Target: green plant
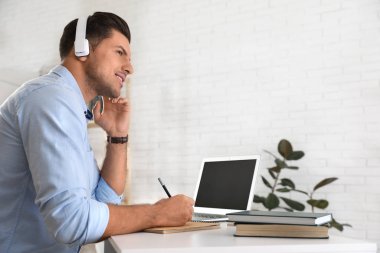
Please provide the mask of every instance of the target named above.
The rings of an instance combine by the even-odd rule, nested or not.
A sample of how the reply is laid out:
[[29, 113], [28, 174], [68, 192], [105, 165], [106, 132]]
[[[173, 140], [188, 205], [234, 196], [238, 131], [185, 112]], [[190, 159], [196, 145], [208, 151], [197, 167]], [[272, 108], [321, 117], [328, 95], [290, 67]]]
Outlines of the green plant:
[[[306, 203], [311, 206], [312, 213], [316, 208], [321, 209], [326, 209], [330, 203], [325, 199], [315, 199], [314, 194], [317, 190], [337, 180], [339, 178], [333, 177], [324, 179], [315, 185], [310, 193], [296, 188], [295, 183], [289, 178], [282, 178], [280, 177], [282, 170], [287, 169], [292, 170], [296, 170], [300, 169], [296, 166], [287, 165], [289, 161], [293, 161], [301, 159], [306, 154], [302, 151], [294, 151], [291, 144], [288, 140], [282, 139], [278, 145], [278, 151], [282, 158], [280, 158], [268, 151], [264, 150], [267, 153], [274, 157], [275, 166], [267, 169], [272, 180], [268, 180], [263, 176], [261, 176], [264, 185], [270, 189], [270, 191], [266, 197], [254, 195], [254, 202], [261, 204], [270, 211], [271, 210], [280, 208], [290, 212], [297, 211], [305, 211], [305, 205], [298, 201], [279, 195], [278, 194], [284, 195], [284, 193], [297, 192], [307, 196]], [[352, 226], [349, 224], [341, 224], [333, 218], [333, 219], [329, 226], [335, 228], [340, 231], [343, 231], [344, 226]]]

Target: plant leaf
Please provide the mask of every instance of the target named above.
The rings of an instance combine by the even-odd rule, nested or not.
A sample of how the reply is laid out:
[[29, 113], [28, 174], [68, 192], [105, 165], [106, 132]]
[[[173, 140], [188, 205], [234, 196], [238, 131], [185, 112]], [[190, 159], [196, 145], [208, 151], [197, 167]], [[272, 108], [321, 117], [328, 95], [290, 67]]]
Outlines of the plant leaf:
[[259, 196], [258, 195], [254, 195], [253, 202], [258, 203], [265, 203], [265, 199], [267, 198]]
[[314, 191], [315, 191], [320, 188], [337, 180], [339, 178], [333, 177], [329, 178], [326, 178], [321, 181], [316, 185], [315, 186], [313, 190]]
[[279, 201], [278, 197], [274, 194], [273, 193], [269, 193], [264, 204], [267, 209], [271, 210], [277, 208], [279, 205]]
[[329, 227], [333, 227], [342, 232], [343, 231], [345, 226], [349, 227], [353, 227], [349, 224], [345, 223], [340, 223], [333, 218], [329, 225], [331, 226]]
[[300, 159], [305, 155], [303, 151], [295, 151], [291, 153], [291, 155], [290, 153], [286, 159], [289, 160], [298, 160]]
[[269, 188], [272, 189], [272, 186], [269, 182], [269, 180], [268, 182], [264, 176], [261, 176], [262, 178], [263, 183]]
[[287, 163], [279, 159], [275, 159], [275, 162], [278, 168], [279, 166], [280, 169], [285, 168], [286, 168], [289, 166], [286, 164]]
[[327, 200], [323, 199], [318, 200], [314, 199], [310, 199], [306, 202], [309, 204], [314, 207], [316, 207], [320, 209], [325, 209], [329, 204], [329, 202]]
[[267, 170], [278, 173], [281, 171], [281, 168], [277, 166], [275, 167], [270, 168]]
[[343, 225], [342, 225], [339, 223], [334, 219], [332, 219], [331, 223], [330, 221], [330, 226], [333, 227], [342, 232], [344, 230]]
[[289, 212], [294, 212], [294, 210], [290, 208], [284, 207], [279, 207]]
[[303, 211], [305, 209], [305, 205], [304, 205], [301, 203], [297, 201], [292, 200], [284, 197], [280, 197], [287, 205], [293, 209], [297, 210], [298, 211]]
[[289, 166], [285, 168], [287, 168], [288, 169], [297, 170], [300, 168], [296, 166]]
[[291, 189], [295, 189], [295, 185], [292, 180], [291, 180], [287, 178], [283, 178], [282, 177], [281, 182], [280, 184], [283, 186], [287, 186], [291, 188]]
[[293, 191], [299, 192], [304, 194], [308, 196], [310, 195], [306, 192], [301, 190], [295, 189], [293, 189]]
[[280, 188], [275, 191], [282, 192], [290, 192], [291, 190], [287, 188]]
[[278, 152], [280, 153], [283, 158], [287, 159], [287, 158], [293, 151], [291, 143], [288, 140], [284, 139], [283, 139], [279, 142], [278, 147]]
[[276, 177], [276, 176], [272, 170], [270, 169], [268, 169], [268, 171], [270, 175], [272, 178], [273, 179], [277, 178]]

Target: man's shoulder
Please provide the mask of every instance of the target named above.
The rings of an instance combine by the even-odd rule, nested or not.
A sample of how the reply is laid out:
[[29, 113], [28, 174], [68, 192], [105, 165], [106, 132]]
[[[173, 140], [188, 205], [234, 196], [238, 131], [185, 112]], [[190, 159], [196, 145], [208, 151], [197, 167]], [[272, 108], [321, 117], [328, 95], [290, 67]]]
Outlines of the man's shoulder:
[[49, 73], [49, 74], [33, 79], [23, 84], [21, 90], [25, 90], [23, 91], [27, 93], [40, 92], [46, 92], [50, 94], [50, 95], [54, 95], [56, 93], [60, 94], [61, 92], [64, 93], [70, 93], [74, 92], [74, 90], [71, 85], [69, 85], [67, 80], [62, 77], [57, 75], [53, 73]]
[[73, 89], [72, 85], [68, 84], [67, 80], [53, 73], [49, 73], [49, 74], [33, 79], [25, 83], [12, 95], [14, 100], [19, 102], [16, 103], [20, 106], [24, 103], [35, 101], [41, 104], [45, 104], [51, 101], [59, 100], [63, 98], [70, 100], [77, 100], [77, 92]]
[[77, 119], [84, 119], [83, 99], [79, 93], [62, 77], [49, 74], [29, 81], [22, 86], [12, 99], [13, 105], [15, 105], [12, 110], [14, 115], [16, 113], [19, 120], [26, 119], [32, 114], [35, 119], [44, 120], [48, 118], [51, 120], [61, 121], [70, 119], [72, 124]]

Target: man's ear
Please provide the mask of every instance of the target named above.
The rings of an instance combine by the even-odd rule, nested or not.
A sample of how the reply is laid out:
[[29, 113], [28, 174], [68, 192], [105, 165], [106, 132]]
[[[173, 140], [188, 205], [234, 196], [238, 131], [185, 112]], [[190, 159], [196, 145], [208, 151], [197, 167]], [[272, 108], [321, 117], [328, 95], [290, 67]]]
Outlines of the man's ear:
[[77, 57], [78, 60], [82, 62], [85, 62], [86, 61], [88, 57], [86, 56], [80, 56], [82, 57]]

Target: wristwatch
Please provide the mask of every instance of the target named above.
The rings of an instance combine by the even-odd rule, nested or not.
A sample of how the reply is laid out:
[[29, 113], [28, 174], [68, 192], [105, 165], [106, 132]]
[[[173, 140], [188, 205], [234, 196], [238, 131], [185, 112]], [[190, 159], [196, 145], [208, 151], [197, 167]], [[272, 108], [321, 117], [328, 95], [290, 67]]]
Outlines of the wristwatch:
[[110, 143], [119, 144], [123, 144], [128, 142], [128, 135], [124, 137], [115, 137], [107, 136], [107, 142]]

